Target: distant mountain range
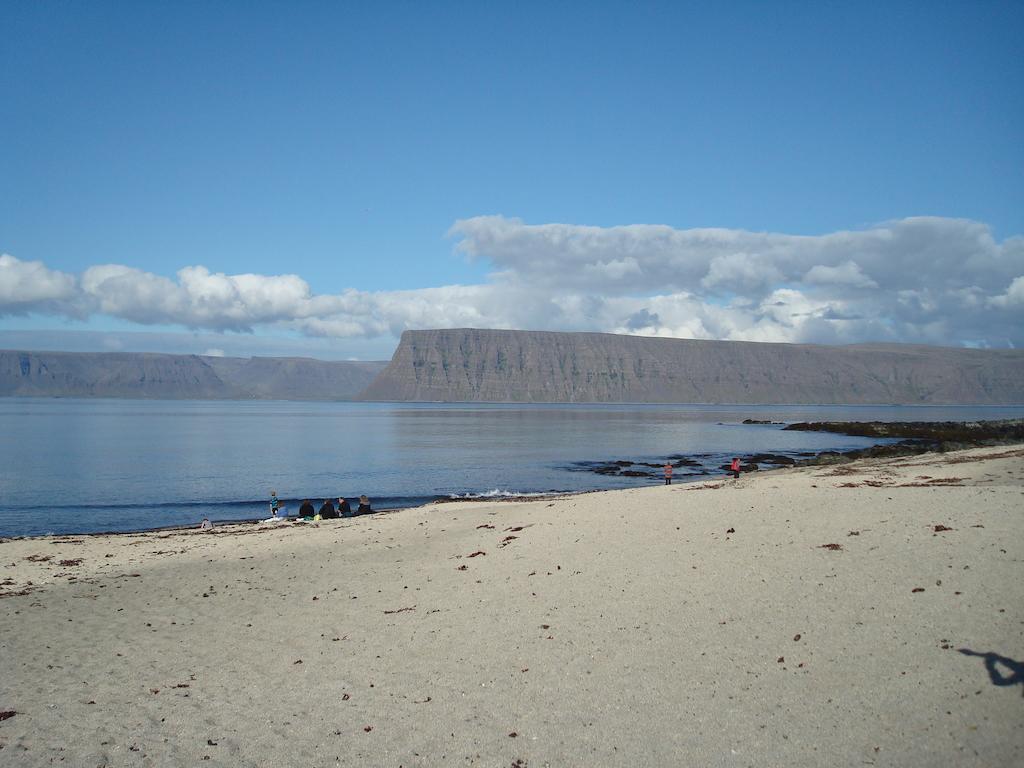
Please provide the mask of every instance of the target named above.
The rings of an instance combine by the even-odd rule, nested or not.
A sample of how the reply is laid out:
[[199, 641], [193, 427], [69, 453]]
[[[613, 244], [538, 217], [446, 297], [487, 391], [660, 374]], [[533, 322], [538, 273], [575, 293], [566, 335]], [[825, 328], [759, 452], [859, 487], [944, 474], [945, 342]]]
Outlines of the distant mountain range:
[[830, 346], [671, 339], [602, 334], [454, 329], [405, 332], [391, 362], [331, 362], [300, 358], [234, 358], [132, 353], [81, 353], [0, 351], [0, 396], [30, 396], [201, 399], [263, 399], [476, 402], [588, 402], [784, 404], [1024, 404], [1024, 351], [877, 344]]
[[88, 353], [0, 351], [0, 396], [109, 397], [113, 398], [351, 400], [366, 388], [385, 366], [386, 362], [332, 362], [301, 358], [238, 358], [139, 353]]
[[705, 403], [758, 404], [1024, 404], [1024, 351], [879, 344], [831, 346], [669, 339], [605, 334], [456, 329], [405, 332], [391, 362], [360, 397], [365, 400], [425, 401]]

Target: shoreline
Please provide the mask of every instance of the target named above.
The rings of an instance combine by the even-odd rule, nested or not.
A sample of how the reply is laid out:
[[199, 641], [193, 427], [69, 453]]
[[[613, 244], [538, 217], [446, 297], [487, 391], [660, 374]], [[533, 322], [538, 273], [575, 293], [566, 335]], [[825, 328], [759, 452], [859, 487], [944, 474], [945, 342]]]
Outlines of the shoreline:
[[6, 669], [1, 686], [0, 760], [14, 766], [43, 766], [63, 759], [75, 765], [459, 765], [793, 765], [985, 766], [1014, 764], [1024, 758], [1024, 735], [1020, 730], [1024, 660], [1024, 447], [1016, 446], [788, 469], [680, 485], [643, 487], [520, 502], [463, 501], [305, 525], [238, 525], [220, 529], [5, 540], [0, 548], [0, 649]]
[[[784, 430], [829, 432], [849, 436], [867, 436], [889, 440], [903, 438], [898, 442], [882, 442], [866, 447], [843, 451], [823, 450], [810, 454], [797, 452], [792, 456], [786, 453], [737, 453], [743, 462], [742, 473], [763, 473], [796, 467], [828, 466], [866, 459], [905, 457], [982, 447], [1010, 446], [1024, 444], [1024, 419], [1003, 419], [990, 421], [970, 422], [783, 422], [747, 420], [743, 424], [780, 427]], [[376, 514], [465, 501], [518, 503], [532, 500], [567, 497], [649, 486], [639, 484], [626, 488], [596, 488], [529, 492], [513, 490], [507, 494], [472, 496], [470, 492], [437, 497], [427, 503], [376, 509], [370, 514]], [[193, 523], [120, 530], [30, 534], [18, 536], [0, 536], [0, 542], [55, 536], [95, 536], [140, 534], [198, 528], [201, 519]], [[654, 471], [636, 472], [635, 476], [649, 478], [652, 485], [660, 485], [659, 466], [642, 460], [616, 460], [588, 462], [592, 467], [581, 471], [602, 475], [622, 476], [627, 467], [659, 467]], [[673, 479], [676, 485], [716, 480], [719, 475], [707, 471], [696, 474], [676, 474]], [[209, 519], [217, 527], [252, 524], [268, 521], [262, 517]], [[701, 465], [692, 457], [699, 454], [676, 454], [666, 458], [677, 469]], [[286, 507], [299, 505], [298, 499], [286, 499]], [[723, 466], [718, 468], [723, 479], [729, 476]], [[285, 521], [294, 522], [296, 517], [284, 517]]]

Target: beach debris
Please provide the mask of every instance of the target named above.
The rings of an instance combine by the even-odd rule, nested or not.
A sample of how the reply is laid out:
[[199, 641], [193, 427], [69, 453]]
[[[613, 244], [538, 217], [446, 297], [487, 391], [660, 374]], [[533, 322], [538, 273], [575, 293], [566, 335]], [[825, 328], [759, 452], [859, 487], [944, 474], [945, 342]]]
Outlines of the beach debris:
[[525, 527], [529, 527], [527, 526], [513, 526], [515, 527], [510, 527], [505, 529], [505, 532], [518, 532], [523, 531]]
[[45, 555], [35, 554], [23, 558], [27, 561], [34, 562], [46, 562], [52, 560], [52, 555]]
[[785, 661], [784, 656], [780, 656], [777, 660], [777, 663], [784, 663]]
[[159, 694], [160, 690], [159, 688], [151, 688], [149, 689], [150, 693], [154, 695]]
[[207, 739], [207, 745], [212, 746], [217, 746], [219, 742], [214, 741], [211, 739]]
[[383, 612], [386, 615], [394, 614], [413, 611], [415, 610], [416, 606], [412, 606], [408, 607], [404, 607], [399, 609], [387, 610]]
[[466, 556], [469, 558], [473, 558], [481, 555], [486, 556], [486, 552], [484, 551], [476, 551]]
[[796, 642], [800, 641], [802, 636], [800, 633], [799, 633], [794, 636], [793, 640]]
[[373, 726], [367, 725], [368, 726], [364, 726], [363, 731], [368, 733], [372, 731], [373, 730]]
[[476, 529], [494, 529], [495, 527], [494, 525], [488, 524], [482, 524], [477, 526], [476, 525]]
[[419, 704], [428, 703], [432, 701], [432, 697], [431, 696], [427, 696], [424, 700], [414, 700], [414, 704]]
[[293, 665], [298, 665], [303, 664], [303, 661], [300, 659], [297, 660], [293, 662]]
[[503, 538], [499, 544], [500, 547], [504, 547], [508, 545], [512, 541], [519, 537], [510, 535]]
[[840, 544], [834, 543], [824, 544], [819, 546], [819, 548], [823, 548], [832, 551], [840, 551], [844, 548]]
[[350, 694], [344, 692], [341, 698], [343, 701], [347, 701], [351, 698]]
[[30, 594], [33, 590], [29, 588], [20, 590], [3, 592], [0, 592], [0, 599], [18, 596], [24, 596]]
[[920, 587], [916, 587], [918, 588], [914, 588], [910, 591], [913, 593], [917, 593], [924, 592], [926, 588]]
[[516, 738], [518, 735], [518, 733], [514, 731], [513, 731], [508, 734], [508, 736], [511, 738]]
[[933, 531], [936, 533], [955, 530], [954, 529], [941, 524], [933, 525]]
[[5, 710], [0, 712], [0, 721], [4, 721], [13, 717], [18, 713], [12, 710]]
[[727, 534], [730, 533], [735, 533], [735, 528], [730, 527], [726, 532]]
[[468, 570], [468, 566], [464, 564], [457, 567], [456, 570], [463, 571], [464, 571]]

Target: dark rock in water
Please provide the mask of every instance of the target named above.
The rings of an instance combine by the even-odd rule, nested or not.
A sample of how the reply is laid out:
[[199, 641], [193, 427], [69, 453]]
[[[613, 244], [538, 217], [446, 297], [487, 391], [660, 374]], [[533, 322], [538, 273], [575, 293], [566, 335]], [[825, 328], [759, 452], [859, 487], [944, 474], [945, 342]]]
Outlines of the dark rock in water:
[[689, 457], [677, 455], [673, 455], [668, 457], [667, 461], [671, 462], [674, 467], [683, 467], [681, 466], [697, 467], [702, 466], [700, 462]]
[[1024, 441], [1024, 419], [1001, 420], [972, 422], [803, 422], [788, 425], [784, 429], [788, 431], [814, 431], [880, 438], [905, 438], [951, 442], [956, 441], [975, 446], [982, 440], [1003, 440]]
[[620, 467], [615, 465], [605, 466], [599, 467], [592, 469], [593, 472], [598, 474], [605, 475], [618, 475], [620, 472]]
[[750, 456], [750, 461], [756, 463], [760, 463], [789, 466], [793, 465], [797, 462], [791, 457], [773, 454], [757, 454], [751, 457]]
[[784, 422], [780, 422], [768, 420], [744, 419], [741, 424], [748, 425], [780, 425]]
[[894, 457], [933, 452], [944, 452], [984, 446], [1017, 444], [1024, 441], [1024, 419], [972, 422], [831, 422], [797, 423], [784, 428], [802, 431], [818, 431], [881, 438], [907, 438], [898, 442], [849, 451], [841, 454], [830, 451], [823, 452], [814, 457], [798, 461], [798, 465], [836, 464], [862, 458]]
[[620, 467], [632, 466], [635, 462], [623, 460], [612, 461], [611, 463], [616, 465]]
[[848, 463], [853, 460], [852, 457], [833, 451], [822, 451], [815, 458], [810, 460], [810, 463], [825, 465]]
[[621, 476], [632, 477], [654, 477], [653, 473], [634, 470], [624, 470], [619, 473]]

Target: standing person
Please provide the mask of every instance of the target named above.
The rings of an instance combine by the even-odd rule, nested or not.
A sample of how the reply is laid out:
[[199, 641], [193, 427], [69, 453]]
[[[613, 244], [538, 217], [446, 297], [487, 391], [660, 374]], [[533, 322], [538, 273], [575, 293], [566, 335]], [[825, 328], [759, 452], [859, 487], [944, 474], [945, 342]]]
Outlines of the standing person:
[[338, 510], [340, 517], [347, 518], [352, 516], [352, 511], [349, 502], [344, 497], [338, 497]]
[[673, 470], [672, 464], [668, 462], [664, 465], [663, 469], [665, 485], [671, 485]]
[[338, 517], [337, 511], [335, 509], [331, 500], [326, 498], [318, 512], [319, 516], [323, 519], [334, 519]]
[[372, 512], [371, 506], [368, 498], [365, 494], [360, 496], [360, 502], [356, 514], [359, 515], [368, 514]]
[[731, 462], [730, 468], [730, 472], [733, 476], [734, 479], [738, 479], [740, 475], [740, 460], [738, 457], [734, 457]]
[[276, 490], [272, 490], [270, 493], [270, 509], [272, 518], [277, 518], [279, 514], [279, 500], [276, 493]]

